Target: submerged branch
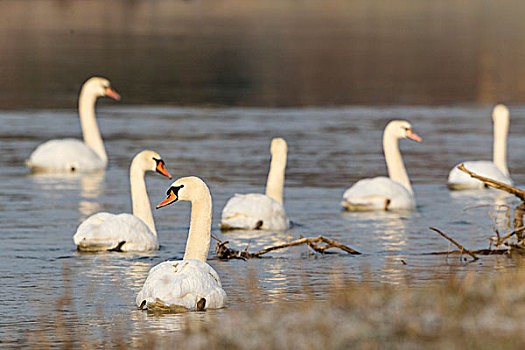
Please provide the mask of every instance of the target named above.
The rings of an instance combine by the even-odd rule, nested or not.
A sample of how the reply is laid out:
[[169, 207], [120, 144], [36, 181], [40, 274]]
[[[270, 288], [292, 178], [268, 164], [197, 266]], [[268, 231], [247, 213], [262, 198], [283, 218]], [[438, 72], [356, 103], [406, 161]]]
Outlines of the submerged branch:
[[[258, 258], [269, 252], [281, 249], [305, 244], [318, 253], [324, 254], [327, 249], [334, 248], [340, 249], [350, 254], [357, 255], [361, 253], [347, 246], [335, 241], [322, 236], [311, 238], [301, 237], [300, 238], [288, 243], [268, 247], [257, 252], [252, 253], [248, 252], [248, 246], [245, 250], [240, 251], [227, 247], [228, 241], [223, 242], [214, 237], [218, 242], [216, 248], [216, 253], [219, 258], [224, 260], [233, 259], [240, 259], [245, 260], [251, 258]], [[319, 243], [324, 243], [324, 245], [319, 245]]]

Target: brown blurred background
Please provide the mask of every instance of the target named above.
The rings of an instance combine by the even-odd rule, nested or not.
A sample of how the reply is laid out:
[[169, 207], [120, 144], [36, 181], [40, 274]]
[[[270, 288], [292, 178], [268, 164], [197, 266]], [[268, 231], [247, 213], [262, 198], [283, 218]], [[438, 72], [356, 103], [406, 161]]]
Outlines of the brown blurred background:
[[71, 107], [81, 83], [92, 74], [108, 76], [127, 104], [220, 105], [269, 106], [431, 104], [521, 102], [525, 100], [525, 1], [361, 0], [357, 1], [239, 0], [178, 1], [150, 0], [73, 1], [69, 0], [2, 0], [0, 4], [0, 109], [56, 107]]

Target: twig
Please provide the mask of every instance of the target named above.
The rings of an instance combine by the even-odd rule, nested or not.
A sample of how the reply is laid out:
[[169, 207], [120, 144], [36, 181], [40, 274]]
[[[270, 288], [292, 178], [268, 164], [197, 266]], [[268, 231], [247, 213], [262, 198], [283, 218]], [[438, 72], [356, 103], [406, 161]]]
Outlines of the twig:
[[432, 227], [430, 227], [428, 228], [438, 233], [443, 237], [447, 239], [452, 243], [457, 246], [460, 250], [465, 252], [471, 256], [474, 260], [478, 260], [478, 257], [473, 253], [458, 243], [453, 239], [448, 236], [444, 233], [436, 228]]
[[[229, 241], [221, 242], [219, 239], [216, 248], [217, 256], [221, 259], [241, 259], [258, 258], [262, 255], [275, 250], [306, 244], [315, 251], [322, 254], [328, 249], [333, 248], [338, 248], [350, 254], [357, 255], [361, 253], [349, 247], [335, 241], [322, 236], [319, 236], [315, 238], [306, 238], [301, 236], [299, 239], [291, 242], [279, 245], [268, 247], [255, 253], [251, 253], [247, 251], [248, 248], [242, 251], [235, 250], [226, 246]], [[325, 243], [325, 245], [320, 246], [318, 243]]]
[[465, 168], [464, 164], [461, 164], [458, 169], [470, 175], [470, 176], [479, 180], [491, 187], [505, 191], [514, 195], [520, 199], [525, 202], [525, 191], [521, 190], [517, 188], [500, 182], [495, 180], [478, 175], [470, 171]]

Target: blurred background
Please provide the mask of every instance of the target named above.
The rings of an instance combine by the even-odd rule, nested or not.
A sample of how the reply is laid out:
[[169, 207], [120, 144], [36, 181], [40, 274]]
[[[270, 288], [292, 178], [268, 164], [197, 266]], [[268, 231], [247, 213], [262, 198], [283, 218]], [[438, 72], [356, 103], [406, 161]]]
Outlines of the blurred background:
[[432, 105], [466, 103], [522, 102], [525, 98], [525, 26], [523, 1], [427, 0], [360, 1], [232, 0], [196, 1], [135, 0], [89, 1], [54, 0], [2, 0], [0, 4], [0, 109], [71, 107], [82, 82], [95, 73], [109, 77], [123, 96], [125, 104], [160, 104], [209, 106], [265, 106], [269, 107], [351, 105]]

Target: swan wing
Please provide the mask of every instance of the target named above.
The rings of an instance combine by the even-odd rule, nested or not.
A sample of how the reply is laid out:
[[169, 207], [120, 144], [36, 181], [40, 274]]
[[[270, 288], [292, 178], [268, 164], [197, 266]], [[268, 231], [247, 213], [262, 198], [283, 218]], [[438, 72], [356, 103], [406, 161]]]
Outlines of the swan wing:
[[26, 162], [29, 167], [36, 171], [91, 171], [106, 168], [106, 162], [99, 157], [95, 152], [82, 141], [75, 139], [62, 139], [58, 140], [50, 140], [40, 145], [35, 149]]
[[130, 251], [146, 251], [158, 249], [158, 243], [157, 238], [140, 218], [126, 213], [118, 215], [102, 212], [91, 216], [82, 223], [78, 228], [73, 239], [79, 250], [86, 251], [105, 251], [109, 250]]
[[344, 192], [341, 204], [345, 209], [353, 211], [385, 210], [408, 209], [410, 210], [415, 208], [415, 200], [413, 194], [409, 192], [406, 188], [399, 183], [386, 177], [375, 177], [377, 178], [361, 179]]
[[[222, 287], [219, 276], [214, 269], [205, 262], [199, 260], [187, 259], [189, 260], [171, 261], [167, 261], [153, 267], [150, 271], [143, 287], [136, 297], [136, 303], [139, 308], [153, 310], [157, 309], [169, 311], [195, 310], [220, 308], [224, 306], [227, 299], [226, 294]], [[201, 299], [205, 299], [204, 304]]]
[[482, 189], [486, 186], [480, 181], [470, 177], [471, 176], [458, 169], [458, 165], [464, 164], [465, 168], [481, 176], [489, 178], [512, 186], [512, 181], [510, 177], [506, 175], [491, 161], [468, 161], [457, 165], [450, 171], [447, 183], [448, 187], [453, 190], [474, 189]]
[[252, 229], [275, 230], [283, 231], [289, 228], [290, 224], [283, 205], [275, 200], [263, 194], [235, 194], [234, 197], [230, 198], [223, 209], [221, 217], [221, 229]]

